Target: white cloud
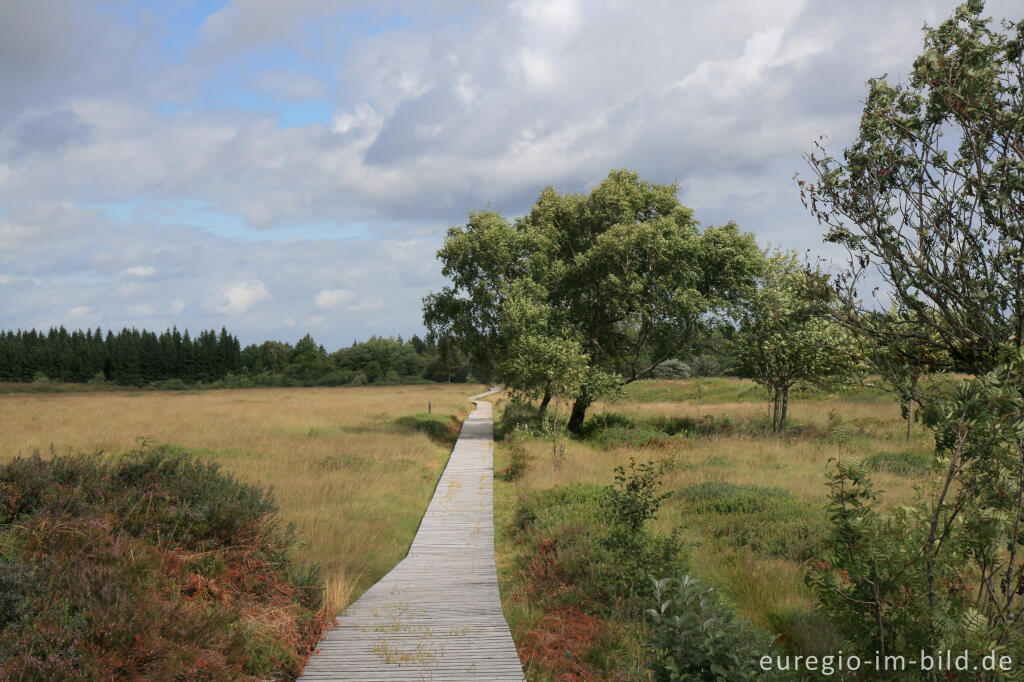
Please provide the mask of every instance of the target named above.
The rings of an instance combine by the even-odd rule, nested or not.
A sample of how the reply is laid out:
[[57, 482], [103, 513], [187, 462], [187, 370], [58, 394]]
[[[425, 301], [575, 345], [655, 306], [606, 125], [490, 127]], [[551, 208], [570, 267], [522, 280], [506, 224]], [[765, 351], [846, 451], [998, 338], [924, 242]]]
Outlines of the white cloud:
[[214, 308], [219, 312], [231, 314], [239, 314], [247, 311], [258, 302], [266, 298], [270, 294], [262, 281], [256, 279], [234, 284], [221, 291], [219, 304]]
[[[119, 329], [130, 306], [154, 306], [153, 323], [205, 328], [225, 324], [248, 341], [295, 336], [303, 322], [325, 317], [316, 337], [326, 344], [346, 343], [368, 331], [403, 334], [420, 331], [420, 298], [443, 281], [434, 255], [448, 227], [489, 204], [510, 216], [526, 211], [544, 185], [584, 192], [613, 168], [630, 167], [652, 181], [680, 180], [685, 200], [704, 224], [739, 218], [741, 227], [791, 248], [819, 247], [822, 232], [800, 205], [791, 178], [804, 165], [800, 155], [820, 133], [830, 134], [837, 150], [855, 129], [868, 77], [906, 73], [920, 48], [920, 23], [941, 21], [950, 10], [934, 0], [838, 2], [731, 0], [702, 3], [654, 0], [641, 6], [616, 1], [537, 0], [475, 5], [443, 0], [422, 11], [413, 4], [374, 5], [347, 0], [230, 0], [193, 35], [164, 34], [160, 2], [148, 29], [130, 24], [132, 12], [110, 14], [67, 0], [56, 15], [49, 3], [18, 3], [13, 22], [0, 22], [0, 44], [10, 46], [14, 67], [0, 71], [0, 264], [4, 325], [26, 327], [73, 319]], [[996, 16], [1021, 14], [1009, 0], [990, 0], [986, 11]], [[170, 37], [184, 49], [170, 60], [157, 48]]]
[[379, 297], [366, 297], [357, 303], [347, 307], [346, 310], [350, 312], [364, 312], [382, 309], [385, 304], [383, 299]]
[[306, 323], [307, 327], [314, 328], [321, 327], [325, 324], [326, 320], [325, 316], [321, 315], [314, 315], [307, 318]]
[[323, 309], [328, 309], [336, 307], [354, 299], [356, 295], [355, 292], [344, 289], [333, 289], [329, 290], [325, 289], [317, 293], [314, 300], [316, 307]]
[[579, 29], [581, 21], [580, 9], [577, 0], [529, 0], [525, 2], [516, 3], [514, 7], [520, 11], [533, 28], [563, 33], [572, 33]]
[[122, 270], [121, 275], [128, 275], [142, 278], [151, 276], [156, 272], [155, 268], [148, 266], [133, 266]]
[[532, 48], [524, 48], [520, 55], [520, 64], [524, 79], [528, 87], [543, 89], [549, 88], [556, 84], [557, 78], [556, 68], [548, 55], [543, 50]]
[[148, 317], [153, 316], [156, 312], [156, 307], [149, 304], [135, 304], [127, 307], [126, 310], [129, 315], [140, 317]]

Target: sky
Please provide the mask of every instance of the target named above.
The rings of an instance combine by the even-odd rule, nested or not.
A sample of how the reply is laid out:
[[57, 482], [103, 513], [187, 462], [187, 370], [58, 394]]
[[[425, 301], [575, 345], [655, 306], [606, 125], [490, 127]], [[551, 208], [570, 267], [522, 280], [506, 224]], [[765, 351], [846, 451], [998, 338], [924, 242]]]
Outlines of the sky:
[[[244, 344], [274, 339], [293, 343], [307, 332], [330, 350], [376, 335], [422, 334], [421, 299], [446, 284], [435, 256], [449, 226], [464, 224], [471, 210], [493, 207], [509, 217], [525, 214], [545, 185], [563, 192], [586, 192], [615, 168], [630, 168], [649, 181], [679, 183], [681, 200], [704, 226], [733, 220], [767, 244], [833, 259], [842, 256], [821, 244], [822, 229], [800, 204], [794, 173], [810, 174], [803, 157], [821, 135], [837, 154], [854, 138], [869, 77], [904, 79], [921, 48], [922, 27], [949, 17], [955, 3], [924, 0], [694, 0], [404, 1], [288, 0], [150, 1], [0, 0], [0, 328], [229, 328]], [[991, 0], [986, 14], [1020, 19], [1015, 0]]]

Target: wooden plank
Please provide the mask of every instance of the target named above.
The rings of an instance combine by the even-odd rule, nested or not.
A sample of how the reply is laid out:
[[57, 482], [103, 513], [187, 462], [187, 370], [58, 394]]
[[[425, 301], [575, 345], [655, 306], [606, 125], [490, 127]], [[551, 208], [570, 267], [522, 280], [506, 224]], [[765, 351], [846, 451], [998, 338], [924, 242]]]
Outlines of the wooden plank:
[[[336, 626], [327, 632], [308, 664], [300, 680], [460, 680], [524, 681], [521, 665], [501, 608], [493, 550], [493, 426], [490, 402], [480, 401], [465, 422], [406, 558], [338, 617]], [[491, 391], [470, 398], [477, 399], [497, 391]]]

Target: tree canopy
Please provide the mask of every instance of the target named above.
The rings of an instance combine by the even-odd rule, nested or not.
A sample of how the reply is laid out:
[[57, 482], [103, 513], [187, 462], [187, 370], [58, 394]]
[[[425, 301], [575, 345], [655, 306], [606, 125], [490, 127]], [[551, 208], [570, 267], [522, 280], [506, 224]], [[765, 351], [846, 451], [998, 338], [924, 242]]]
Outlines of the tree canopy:
[[530, 383], [541, 393], [548, 389], [544, 372], [525, 374], [515, 356], [539, 350], [536, 344], [524, 346], [519, 334], [509, 334], [508, 301], [513, 294], [522, 305], [528, 299], [541, 315], [530, 328], [535, 341], [546, 339], [567, 348], [577, 348], [583, 363], [578, 377], [569, 429], [579, 431], [589, 404], [624, 384], [647, 375], [662, 362], [678, 354], [750, 288], [761, 255], [751, 234], [741, 234], [735, 224], [699, 229], [691, 210], [678, 202], [678, 185], [651, 183], [626, 170], [616, 170], [588, 194], [560, 194], [551, 187], [543, 189], [529, 214], [510, 222], [495, 211], [474, 212], [466, 225], [452, 227], [438, 257], [451, 284], [424, 300], [424, 319], [432, 334], [457, 338], [475, 367], [512, 386]]
[[871, 80], [857, 140], [836, 159], [821, 144], [807, 157], [814, 179], [800, 182], [804, 203], [828, 230], [826, 239], [849, 249], [849, 266], [836, 281], [844, 305], [832, 307], [839, 320], [863, 329], [878, 306], [858, 290], [876, 278], [895, 308], [897, 325], [874, 325], [871, 335], [890, 345], [914, 346], [933, 360], [947, 355], [959, 370], [985, 372], [995, 365], [1002, 345], [1011, 341], [1018, 346], [1024, 338], [1024, 78], [1022, 55], [1024, 23], [1003, 22], [1003, 33], [982, 16], [983, 2], [972, 0], [958, 7], [951, 19], [926, 32], [924, 49], [907, 84], [894, 84], [883, 78]]
[[[826, 305], [833, 317], [861, 336], [872, 364], [898, 388], [907, 408], [911, 399], [923, 403], [922, 421], [935, 432], [935, 464], [945, 474], [913, 504], [886, 509], [862, 464], [851, 458], [839, 458], [830, 477], [831, 547], [809, 572], [809, 580], [846, 641], [875, 651], [1004, 650], [1017, 659], [1024, 650], [1021, 622], [1024, 616], [1024, 443], [1021, 420], [1024, 413], [1024, 151], [1024, 22], [1002, 22], [1002, 33], [982, 16], [983, 2], [970, 0], [938, 27], [925, 28], [924, 49], [907, 84], [893, 84], [882, 78], [871, 80], [858, 137], [838, 160], [820, 148], [808, 158], [815, 179], [800, 183], [805, 204], [829, 230], [825, 238], [849, 249], [849, 265], [837, 280], [837, 298]], [[859, 290], [875, 276], [892, 309], [862, 299]], [[953, 368], [970, 375], [957, 381], [918, 381], [924, 372]]]
[[819, 382], [847, 375], [857, 366], [857, 342], [846, 328], [821, 315], [812, 292], [822, 287], [827, 279], [822, 273], [806, 271], [794, 252], [777, 251], [766, 255], [764, 270], [759, 277], [756, 289], [739, 309], [740, 332], [737, 339], [741, 365], [756, 381], [767, 388], [772, 409], [772, 433], [784, 430], [787, 416], [789, 392], [794, 385], [803, 382]]

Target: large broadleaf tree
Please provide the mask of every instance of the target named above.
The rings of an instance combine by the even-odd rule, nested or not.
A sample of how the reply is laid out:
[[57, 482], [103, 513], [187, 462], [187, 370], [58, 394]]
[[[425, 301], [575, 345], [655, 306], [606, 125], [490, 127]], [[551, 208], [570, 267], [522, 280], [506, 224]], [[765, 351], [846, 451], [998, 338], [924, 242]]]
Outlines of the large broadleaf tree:
[[[466, 225], [452, 227], [438, 255], [451, 284], [424, 300], [424, 319], [432, 334], [457, 338], [480, 373], [487, 373], [513, 387], [526, 388], [525, 383], [550, 396], [544, 377], [557, 375], [546, 371], [518, 372], [514, 354], [543, 347], [542, 338], [562, 345], [584, 361], [582, 369], [574, 372], [570, 431], [579, 432], [588, 408], [598, 398], [614, 393], [620, 386], [648, 375], [662, 362], [679, 354], [748, 292], [761, 266], [762, 256], [752, 235], [741, 233], [735, 224], [700, 229], [691, 210], [679, 203], [677, 185], [646, 182], [632, 171], [615, 170], [588, 194], [561, 194], [550, 187], [543, 190], [529, 213], [511, 222], [492, 210], [472, 213]], [[503, 330], [513, 291], [521, 311], [523, 296], [529, 296], [543, 313], [530, 328], [538, 343], [526, 344]]]

